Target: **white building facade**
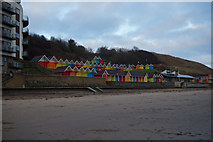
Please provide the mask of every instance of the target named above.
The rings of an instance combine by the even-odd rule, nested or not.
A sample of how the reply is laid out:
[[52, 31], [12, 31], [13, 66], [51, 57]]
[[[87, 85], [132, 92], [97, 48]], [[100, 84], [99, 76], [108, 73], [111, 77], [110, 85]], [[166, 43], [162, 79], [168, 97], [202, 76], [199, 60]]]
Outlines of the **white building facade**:
[[23, 59], [28, 55], [25, 51], [25, 50], [28, 46], [28, 42], [27, 38], [29, 34], [28, 28], [27, 27], [29, 23], [29, 21], [28, 17], [23, 17], [23, 8], [22, 8], [20, 0], [15, 0], [11, 1], [3, 0], [1, 3], [1, 10], [0, 8], [1, 20], [0, 25], [1, 29], [1, 33], [2, 33], [0, 37], [1, 43], [1, 61], [2, 73], [15, 72], [23, 67], [22, 63]]

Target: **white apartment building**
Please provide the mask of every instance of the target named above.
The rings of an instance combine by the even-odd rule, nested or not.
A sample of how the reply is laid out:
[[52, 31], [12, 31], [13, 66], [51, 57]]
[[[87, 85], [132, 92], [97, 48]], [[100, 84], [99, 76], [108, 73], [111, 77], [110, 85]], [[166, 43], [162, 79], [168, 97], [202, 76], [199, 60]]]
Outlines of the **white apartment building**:
[[28, 28], [27, 27], [29, 23], [29, 21], [28, 17], [23, 17], [23, 8], [22, 8], [20, 0], [3, 0], [0, 5], [1, 9], [0, 8], [1, 21], [0, 23], [1, 33], [0, 37], [1, 45], [0, 44], [1, 50], [0, 52], [1, 56], [1, 61], [2, 73], [15, 72], [23, 67], [22, 63], [23, 59], [27, 56], [27, 52], [24, 52], [28, 45], [28, 41], [27, 38], [29, 34]]

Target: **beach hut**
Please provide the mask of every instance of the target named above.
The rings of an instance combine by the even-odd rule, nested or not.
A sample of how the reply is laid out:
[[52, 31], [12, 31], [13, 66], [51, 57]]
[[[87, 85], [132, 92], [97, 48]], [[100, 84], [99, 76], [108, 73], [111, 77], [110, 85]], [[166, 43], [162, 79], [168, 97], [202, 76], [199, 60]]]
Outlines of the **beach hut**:
[[141, 64], [140, 67], [140, 69], [144, 69], [144, 65]]
[[73, 66], [71, 73], [70, 71], [70, 76], [77, 76], [77, 74], [79, 71], [79, 69], [75, 66], [74, 68]]
[[[140, 79], [143, 75], [143, 73], [134, 71], [130, 71], [130, 72], [132, 76], [132, 82], [140, 82], [138, 81], [142, 79]], [[131, 81], [131, 78], [130, 79]]]
[[116, 81], [115, 75], [113, 74], [109, 76], [111, 76], [111, 81]]
[[143, 82], [142, 79], [144, 77], [140, 76], [138, 78], [138, 82]]
[[84, 71], [86, 72], [83, 73], [83, 77], [88, 77], [90, 72], [91, 72], [89, 68], [85, 68]]
[[55, 56], [51, 57], [47, 57], [49, 58], [49, 62], [47, 64], [47, 68], [50, 69], [56, 69], [56, 67], [58, 63], [58, 61]]
[[149, 69], [149, 65], [147, 64], [145, 67], [145, 69]]
[[147, 72], [143, 78], [143, 81], [146, 82], [148, 82], [148, 75]]
[[45, 68], [47, 68], [47, 63], [48, 65], [49, 59], [45, 56], [47, 55], [42, 55], [44, 56], [36, 56], [30, 61], [35, 62], [36, 62], [40, 65]]
[[106, 68], [106, 64], [104, 62], [102, 65], [102, 70], [105, 70]]
[[112, 68], [111, 67], [111, 63], [108, 63], [105, 69], [107, 70], [111, 70]]
[[70, 76], [71, 71], [72, 73], [72, 68], [69, 66], [64, 66], [62, 67], [66, 67], [63, 73], [62, 72], [62, 76]]
[[125, 77], [127, 73], [127, 71], [118, 71], [119, 81], [121, 82], [125, 82]]
[[130, 67], [132, 68], [130, 69], [135, 69], [135, 65], [132, 64]]
[[105, 79], [107, 82], [107, 78], [109, 74], [106, 69], [105, 71], [104, 69], [104, 73], [102, 74], [102, 78], [106, 78]]
[[158, 82], [162, 82], [163, 78], [164, 78], [163, 75], [159, 74], [158, 77], [159, 75], [158, 80]]
[[96, 69], [91, 68], [93, 69], [90, 69], [90, 74], [89, 72], [88, 77], [94, 77], [94, 74], [98, 73], [94, 70]]
[[125, 77], [125, 82], [130, 82], [130, 80], [131, 74], [128, 70], [127, 73]]
[[116, 81], [117, 72], [119, 71], [113, 70], [109, 70], [107, 71], [109, 75], [111, 80], [109, 81]]
[[137, 64], [136, 69], [140, 69], [140, 65], [138, 65]]
[[157, 82], [157, 77], [154, 73], [153, 78], [153, 82]]
[[149, 66], [149, 69], [154, 69], [154, 67], [151, 63]]
[[76, 75], [79, 76], [85, 76], [85, 71], [83, 67], [82, 66], [79, 70], [79, 73], [78, 71]]
[[61, 59], [58, 61], [58, 65], [57, 63], [56, 68], [63, 66], [68, 66], [65, 64], [64, 63], [63, 59]]

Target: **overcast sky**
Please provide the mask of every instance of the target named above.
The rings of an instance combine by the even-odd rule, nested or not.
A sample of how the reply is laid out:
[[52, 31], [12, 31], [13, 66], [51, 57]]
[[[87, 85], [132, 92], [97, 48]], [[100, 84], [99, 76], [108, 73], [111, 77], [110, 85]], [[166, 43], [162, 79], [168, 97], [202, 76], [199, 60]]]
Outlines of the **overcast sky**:
[[87, 48], [92, 48], [94, 52], [99, 47], [104, 46], [130, 49], [134, 46], [147, 51], [170, 55], [199, 62], [209, 66], [211, 65], [211, 2], [150, 2], [101, 2], [97, 3], [93, 2], [84, 2], [80, 3], [72, 2], [40, 2], [23, 2], [24, 14], [30, 17], [30, 22], [29, 29], [31, 33], [42, 35], [48, 38], [52, 36], [66, 40], [72, 38], [79, 44], [83, 45]]

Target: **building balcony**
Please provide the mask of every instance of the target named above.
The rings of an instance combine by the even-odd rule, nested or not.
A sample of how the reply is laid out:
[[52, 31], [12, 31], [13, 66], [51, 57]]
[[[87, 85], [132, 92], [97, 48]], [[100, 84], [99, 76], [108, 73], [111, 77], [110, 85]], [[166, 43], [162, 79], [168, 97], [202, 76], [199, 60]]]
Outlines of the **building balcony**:
[[9, 20], [3, 17], [2, 18], [2, 23], [11, 27], [15, 27], [18, 26], [16, 21], [12, 20]]
[[22, 19], [23, 23], [23, 27], [27, 27], [29, 24], [29, 20], [28, 16], [23, 16], [23, 21]]
[[2, 4], [2, 10], [7, 12], [11, 14], [16, 14], [16, 9], [10, 6], [8, 3], [4, 2]]
[[2, 37], [5, 38], [9, 39], [14, 40], [16, 39], [16, 35], [9, 32], [4, 32], [3, 30], [2, 35]]
[[29, 30], [30, 29], [26, 28], [24, 29], [23, 30], [23, 38], [27, 38], [29, 35]]
[[11, 53], [15, 53], [16, 51], [16, 47], [12, 46], [10, 46], [2, 44], [2, 51]]

